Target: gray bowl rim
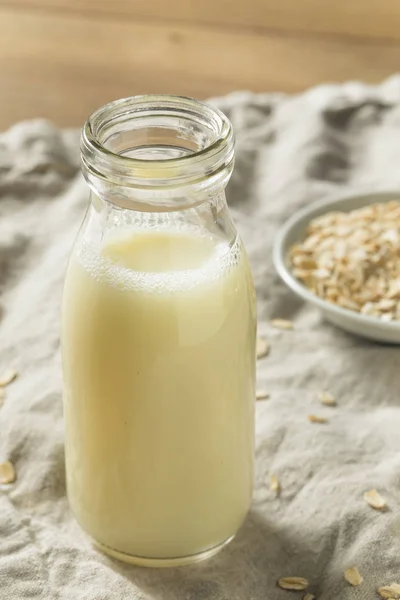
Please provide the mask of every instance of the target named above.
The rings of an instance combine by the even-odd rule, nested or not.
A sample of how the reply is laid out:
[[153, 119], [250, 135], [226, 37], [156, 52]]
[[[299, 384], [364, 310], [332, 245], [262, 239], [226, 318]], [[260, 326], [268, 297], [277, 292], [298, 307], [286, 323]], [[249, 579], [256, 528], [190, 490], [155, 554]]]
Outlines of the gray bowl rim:
[[300, 241], [308, 223], [314, 218], [328, 212], [339, 210], [347, 213], [355, 207], [348, 206], [348, 202], [356, 201], [360, 208], [376, 202], [386, 202], [392, 200], [400, 200], [400, 190], [378, 191], [363, 193], [346, 192], [336, 193], [314, 202], [294, 213], [279, 230], [275, 238], [273, 246], [273, 262], [276, 270], [281, 278], [292, 291], [305, 300], [317, 306], [325, 312], [330, 312], [346, 320], [351, 319], [355, 322], [369, 326], [373, 325], [383, 331], [398, 331], [400, 336], [400, 322], [391, 321], [385, 322], [376, 317], [364, 315], [339, 306], [335, 304], [322, 299], [312, 292], [295, 278], [287, 266], [286, 252], [288, 248], [287, 241], [295, 228], [300, 230], [300, 237], [294, 238]]

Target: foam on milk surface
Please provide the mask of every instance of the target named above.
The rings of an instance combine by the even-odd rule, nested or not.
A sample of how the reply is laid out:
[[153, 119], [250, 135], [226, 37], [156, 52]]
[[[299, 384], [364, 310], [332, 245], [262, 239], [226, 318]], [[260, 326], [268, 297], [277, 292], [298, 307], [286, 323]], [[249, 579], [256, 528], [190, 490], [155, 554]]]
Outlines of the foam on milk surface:
[[[231, 244], [216, 238], [198, 228], [187, 226], [173, 229], [167, 226], [160, 230], [155, 228], [110, 232], [104, 243], [102, 253], [82, 239], [76, 250], [76, 259], [93, 278], [121, 290], [158, 294], [163, 293], [179, 292], [222, 278], [237, 265], [240, 259], [241, 243], [237, 237]], [[151, 244], [158, 244], [159, 248], [164, 254], [156, 256], [151, 249]], [[168, 243], [173, 240], [173, 256], [168, 257]], [[142, 256], [148, 243], [150, 246], [145, 265]], [[183, 265], [182, 257], [187, 261]]]

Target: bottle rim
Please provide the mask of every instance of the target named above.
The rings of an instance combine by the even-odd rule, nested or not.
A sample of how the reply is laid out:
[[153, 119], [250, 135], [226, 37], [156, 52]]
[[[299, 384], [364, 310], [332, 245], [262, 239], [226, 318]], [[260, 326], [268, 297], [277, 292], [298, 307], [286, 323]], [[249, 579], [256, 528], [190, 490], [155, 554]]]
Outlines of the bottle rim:
[[[130, 189], [151, 189], [153, 193], [157, 190], [159, 196], [171, 189], [179, 188], [196, 187], [203, 190], [216, 185], [226, 184], [233, 168], [234, 152], [234, 137], [232, 125], [226, 115], [216, 108], [198, 100], [182, 96], [162, 95], [140, 95], [113, 101], [95, 111], [84, 124], [81, 136], [81, 153], [83, 173], [93, 191], [104, 189], [104, 184], [118, 186], [126, 191]], [[191, 126], [203, 129], [203, 147], [196, 148], [183, 156], [159, 159], [146, 159], [122, 155], [107, 146], [112, 136], [118, 134], [118, 127], [129, 129], [129, 124], [143, 123], [146, 130], [146, 119], [149, 124], [152, 119], [164, 119], [179, 135], [179, 125], [184, 120], [189, 132]]]

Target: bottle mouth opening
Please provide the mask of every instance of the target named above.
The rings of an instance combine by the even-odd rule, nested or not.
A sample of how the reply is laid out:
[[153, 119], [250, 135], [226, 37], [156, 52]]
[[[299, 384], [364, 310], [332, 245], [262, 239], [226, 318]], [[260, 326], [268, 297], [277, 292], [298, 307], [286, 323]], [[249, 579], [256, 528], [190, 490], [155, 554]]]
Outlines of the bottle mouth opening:
[[124, 188], [138, 188], [164, 189], [197, 185], [205, 187], [215, 179], [230, 175], [233, 166], [234, 148], [234, 138], [231, 123], [221, 111], [191, 98], [161, 95], [147, 95], [128, 98], [111, 102], [93, 113], [83, 127], [81, 139], [81, 150], [83, 171], [91, 187], [96, 188], [95, 180], [102, 180]]

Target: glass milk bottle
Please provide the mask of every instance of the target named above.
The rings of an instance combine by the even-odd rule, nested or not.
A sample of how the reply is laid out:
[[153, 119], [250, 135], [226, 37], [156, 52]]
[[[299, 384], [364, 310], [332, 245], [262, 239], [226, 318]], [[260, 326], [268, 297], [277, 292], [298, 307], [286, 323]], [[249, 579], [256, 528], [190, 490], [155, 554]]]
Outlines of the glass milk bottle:
[[141, 96], [113, 102], [93, 113], [82, 130], [81, 146], [83, 172], [90, 189], [90, 203], [70, 259], [64, 287], [62, 330], [67, 482], [70, 505], [80, 525], [103, 551], [124, 561], [147, 566], [183, 565], [211, 556], [232, 539], [246, 516], [252, 498], [253, 474], [255, 340], [256, 325], [255, 296], [248, 260], [227, 208], [224, 189], [233, 170], [234, 139], [230, 122], [220, 111], [195, 100], [169, 96]]

